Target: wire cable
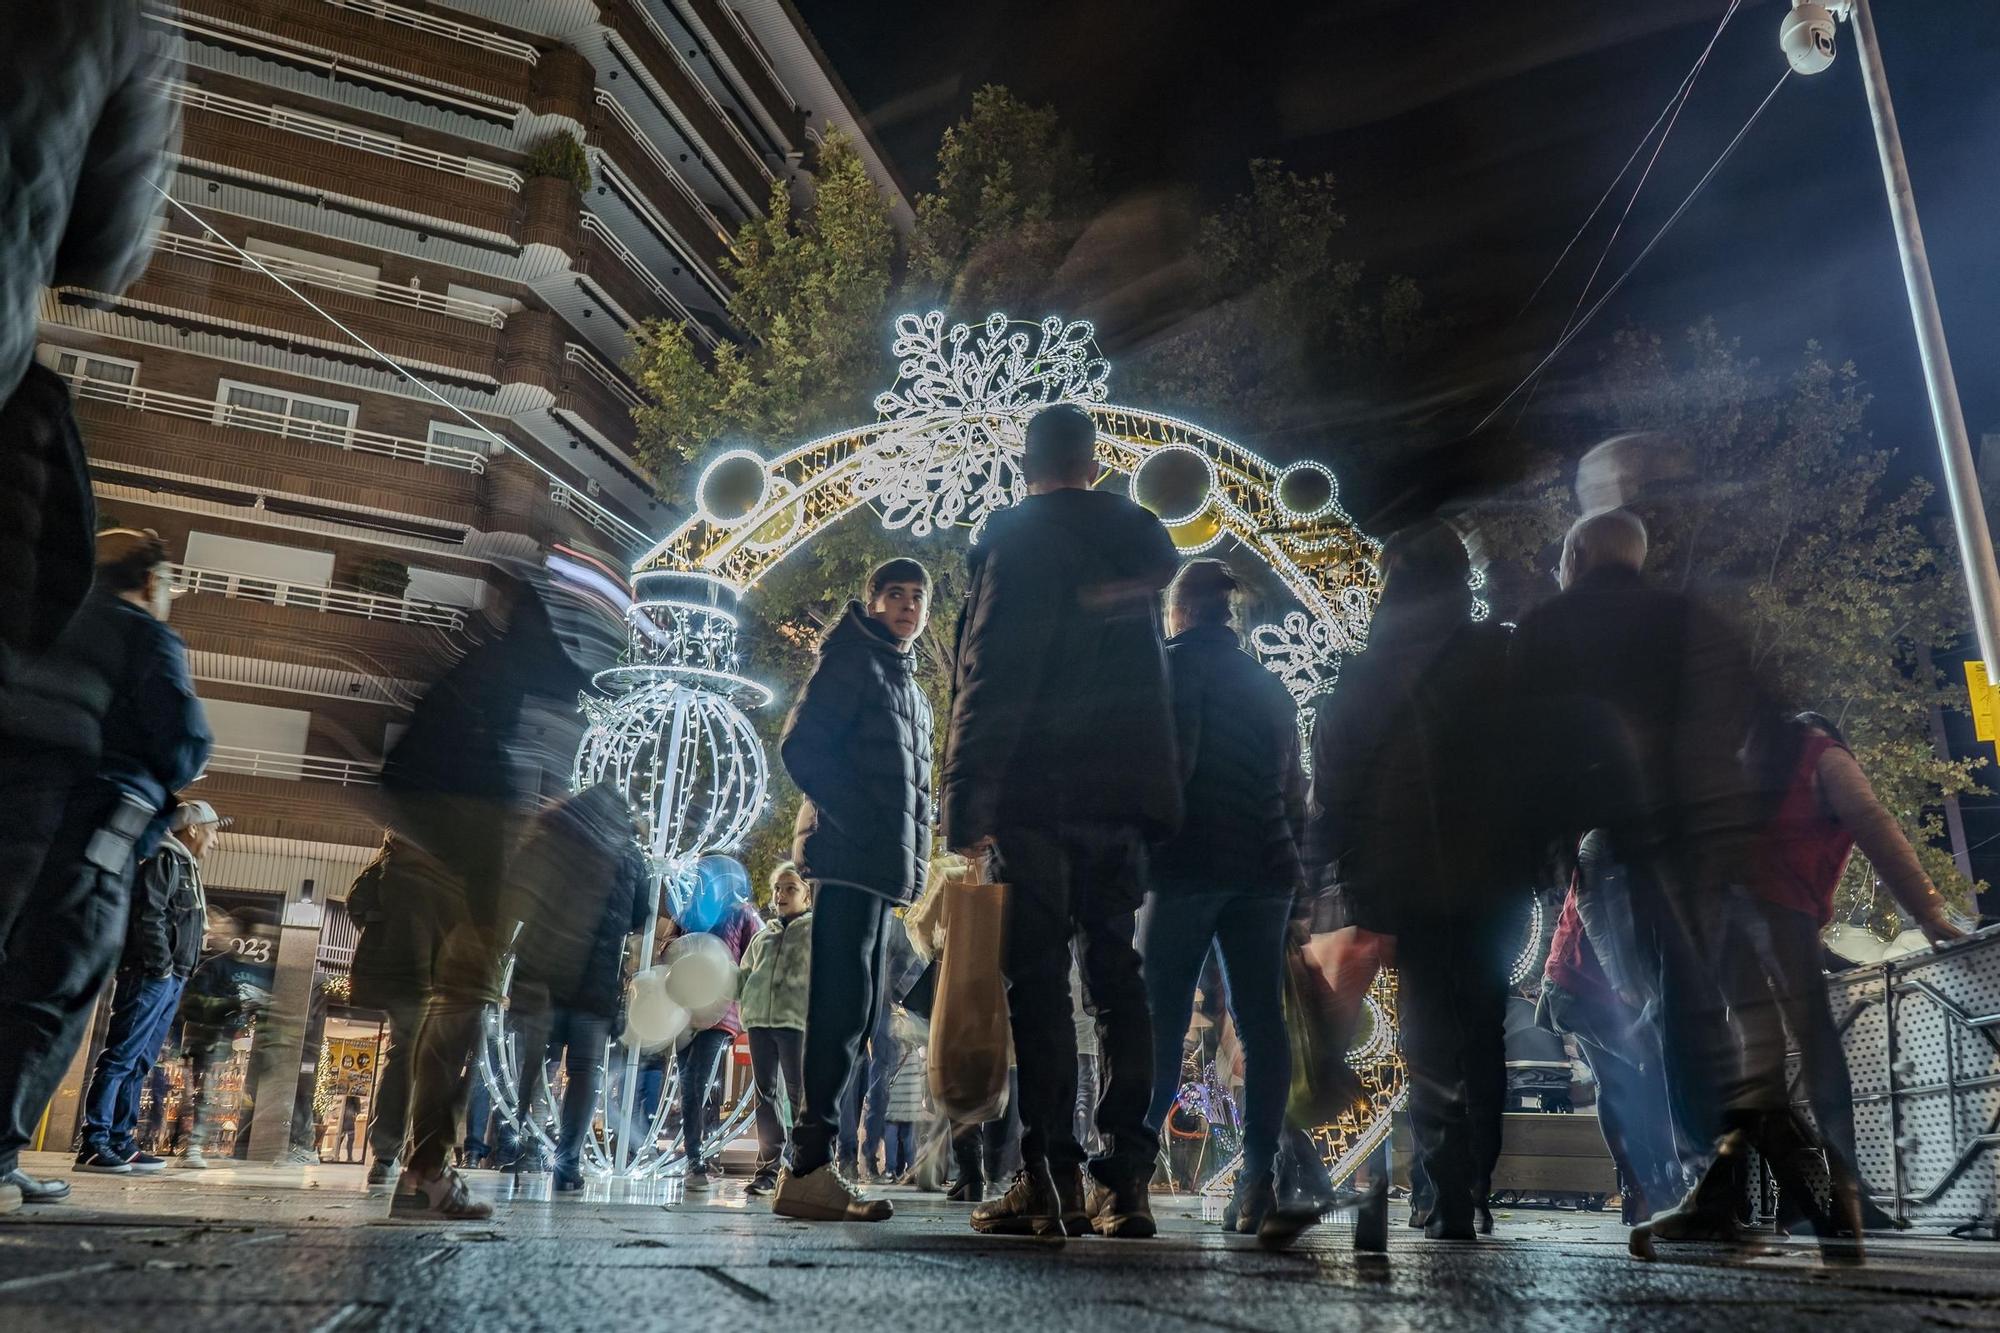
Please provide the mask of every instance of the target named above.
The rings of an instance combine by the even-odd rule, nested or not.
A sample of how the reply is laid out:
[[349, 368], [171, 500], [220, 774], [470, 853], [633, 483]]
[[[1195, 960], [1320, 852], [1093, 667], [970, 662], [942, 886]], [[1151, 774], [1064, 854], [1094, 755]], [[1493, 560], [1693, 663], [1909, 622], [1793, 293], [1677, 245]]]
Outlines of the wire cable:
[[[1676, 120], [1710, 54], [1740, 6], [1741, 0], [1731, 0], [1716, 30], [1703, 50], [1584, 220], [1516, 315], [1516, 321], [1530, 309], [1582, 238], [1661, 125], [1672, 117]], [[1627, 215], [1647, 180], [1643, 174], [1625, 209]], [[1618, 234], [1615, 230], [1598, 262], [1600, 268]], [[1669, 124], [1660, 141], [1661, 148], [1672, 132], [1673, 124]], [[1660, 150], [1656, 148], [1653, 159], [1649, 160], [1646, 170], [1648, 175]], [[1577, 303], [1579, 308], [1589, 288], [1588, 282]]]
[[[479, 434], [530, 465], [552, 482], [574, 493], [577, 488], [515, 444], [473, 417], [464, 409], [438, 392], [416, 374], [376, 347], [251, 254], [231, 241], [187, 205], [174, 198], [168, 190], [156, 182], [149, 182], [158, 193], [211, 237], [242, 259], [247, 266], [260, 271], [363, 348], [463, 421]], [[600, 507], [604, 516], [643, 547], [650, 547], [655, 540], [605, 507]]]
[[1744, 139], [1790, 76], [1788, 68], [1774, 84], [1712, 164], [1634, 259], [1573, 327], [1568, 330], [1534, 368], [1473, 427], [1474, 435], [1484, 429], [1506, 406], [1535, 380], [1586, 327], [1619, 290], [1672, 228]]

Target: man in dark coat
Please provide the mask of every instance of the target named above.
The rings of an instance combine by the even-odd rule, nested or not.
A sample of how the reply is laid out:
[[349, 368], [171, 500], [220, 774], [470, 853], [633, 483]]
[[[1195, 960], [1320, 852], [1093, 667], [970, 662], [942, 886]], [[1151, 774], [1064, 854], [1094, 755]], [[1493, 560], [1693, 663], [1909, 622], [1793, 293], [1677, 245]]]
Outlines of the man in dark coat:
[[1425, 1234], [1435, 1238], [1472, 1240], [1483, 1213], [1498, 1149], [1505, 1083], [1504, 1030], [1510, 911], [1525, 898], [1526, 881], [1504, 849], [1509, 827], [1496, 760], [1507, 667], [1507, 635], [1499, 626], [1471, 620], [1470, 564], [1462, 541], [1449, 527], [1432, 519], [1395, 534], [1381, 550], [1382, 592], [1365, 651], [1347, 661], [1339, 687], [1314, 720], [1310, 843], [1322, 858], [1354, 926], [1396, 937], [1400, 985], [1399, 1025], [1411, 1079], [1409, 1111], [1417, 1152], [1437, 1194]]
[[881, 1023], [894, 907], [912, 902], [923, 882], [930, 855], [933, 720], [929, 702], [916, 678], [912, 645], [927, 623], [931, 585], [927, 570], [911, 559], [888, 560], [869, 575], [866, 603], [853, 602], [820, 644], [818, 663], [786, 722], [780, 757], [805, 798], [798, 812], [793, 860], [815, 890], [801, 1100], [787, 1166], [781, 1173], [773, 1203], [774, 1213], [811, 1220], [880, 1221], [892, 1215], [889, 1201], [864, 1197], [830, 1166], [844, 1095], [860, 1064], [863, 1045]]
[[174, 107], [152, 83], [167, 70], [164, 33], [133, 0], [66, 0], [61, 5], [0, 5], [0, 74], [9, 93], [0, 109], [0, 690], [14, 678], [13, 654], [45, 651], [90, 587], [95, 508], [67, 389], [54, 372], [32, 363], [43, 287], [70, 286], [109, 298], [122, 292], [144, 270], [162, 200], [155, 188], [171, 174], [166, 154], [175, 126]]
[[[53, 834], [41, 856], [8, 860], [0, 877], [0, 1181], [12, 1174], [79, 1042], [97, 995], [121, 953], [133, 869], [163, 838], [174, 793], [200, 775], [212, 743], [179, 636], [161, 622], [169, 592], [166, 548], [155, 533], [113, 528], [97, 537], [97, 578], [90, 597], [47, 655], [32, 662], [0, 701], [0, 733], [8, 767], [20, 766], [20, 787], [0, 780], [0, 789], [39, 809], [53, 800]], [[18, 1202], [25, 1179], [0, 1184], [0, 1211]], [[98, 756], [80, 775], [71, 763], [76, 754]], [[36, 782], [29, 779], [37, 759], [44, 761]]]
[[[1028, 424], [1022, 461], [1029, 497], [993, 516], [971, 557], [969, 589], [959, 628], [952, 722], [942, 784], [943, 826], [951, 849], [975, 857], [992, 854], [1011, 891], [1006, 973], [1020, 1087], [1023, 1168], [1007, 1193], [974, 1211], [973, 1226], [984, 1232], [1049, 1234], [1092, 1227], [1109, 1236], [1153, 1236], [1147, 1192], [1158, 1140], [1146, 1122], [1152, 1079], [1151, 1029], [1133, 927], [1144, 892], [1144, 847], [1179, 827], [1182, 800], [1158, 597], [1176, 570], [1176, 549], [1159, 519], [1125, 497], [1096, 489], [1095, 426], [1083, 408], [1065, 404], [1043, 409]], [[1104, 1083], [1095, 1115], [1107, 1149], [1089, 1163], [1092, 1190], [1087, 1198], [1074, 1120], [1078, 1070], [1069, 981], [1073, 942], [1098, 1023]]]
[[84, 1098], [83, 1143], [75, 1162], [79, 1171], [123, 1174], [156, 1172], [166, 1165], [165, 1159], [140, 1150], [135, 1140], [141, 1087], [157, 1062], [188, 980], [200, 960], [207, 914], [200, 864], [226, 823], [206, 801], [184, 802], [173, 811], [171, 834], [137, 872], [123, 958], [118, 973], [103, 1044]]

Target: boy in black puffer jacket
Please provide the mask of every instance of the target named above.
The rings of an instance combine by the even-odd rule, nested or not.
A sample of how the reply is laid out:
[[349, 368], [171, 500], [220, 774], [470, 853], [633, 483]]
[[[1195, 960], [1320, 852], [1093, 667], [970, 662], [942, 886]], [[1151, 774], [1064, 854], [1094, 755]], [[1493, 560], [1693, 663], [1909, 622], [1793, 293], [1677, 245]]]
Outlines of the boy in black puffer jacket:
[[877, 1028], [894, 907], [914, 900], [930, 858], [932, 713], [917, 679], [911, 646], [926, 625], [931, 589], [928, 572], [916, 561], [896, 558], [870, 573], [866, 605], [855, 601], [821, 642], [818, 664], [787, 722], [780, 751], [787, 770], [806, 798], [798, 815], [794, 859], [814, 889], [802, 1104], [794, 1129], [789, 1163], [778, 1184], [774, 1212], [811, 1220], [884, 1221], [892, 1212], [888, 1201], [865, 1199], [831, 1168], [830, 1156], [839, 1121], [839, 1101], [868, 1035]]

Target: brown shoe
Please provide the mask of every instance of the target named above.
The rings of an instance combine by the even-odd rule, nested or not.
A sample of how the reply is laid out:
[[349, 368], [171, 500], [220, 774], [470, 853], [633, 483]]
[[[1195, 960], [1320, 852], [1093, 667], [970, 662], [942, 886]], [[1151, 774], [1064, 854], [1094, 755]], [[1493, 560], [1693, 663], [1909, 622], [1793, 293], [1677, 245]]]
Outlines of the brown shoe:
[[887, 1200], [868, 1198], [851, 1185], [828, 1163], [801, 1175], [794, 1175], [788, 1166], [781, 1171], [772, 1204], [773, 1214], [804, 1220], [827, 1221], [877, 1222], [887, 1220], [893, 1215], [893, 1205]]
[[1028, 1235], [1061, 1241], [1065, 1235], [1062, 1200], [1046, 1163], [1023, 1164], [1006, 1193], [979, 1206], [972, 1214], [972, 1229], [983, 1234], [1010, 1235]]
[[1099, 1236], [1117, 1239], [1147, 1239], [1157, 1236], [1157, 1225], [1151, 1213], [1148, 1187], [1152, 1173], [1148, 1171], [1107, 1184], [1092, 1173], [1086, 1206], [1093, 1226]]

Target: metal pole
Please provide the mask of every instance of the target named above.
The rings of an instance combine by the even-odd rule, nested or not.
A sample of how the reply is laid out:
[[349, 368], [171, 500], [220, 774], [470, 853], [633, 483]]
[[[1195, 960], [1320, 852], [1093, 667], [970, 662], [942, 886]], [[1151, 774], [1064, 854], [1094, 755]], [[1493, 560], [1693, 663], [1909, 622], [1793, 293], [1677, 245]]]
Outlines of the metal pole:
[[1879, 152], [1930, 403], [1980, 650], [1991, 677], [2000, 680], [2000, 579], [1969, 442], [1870, 7], [1869, 0], [1850, 0], [1849, 10]]

